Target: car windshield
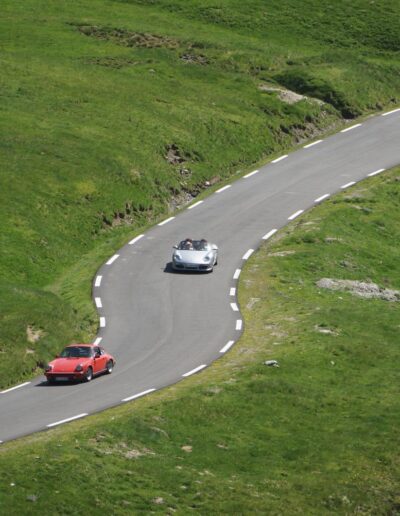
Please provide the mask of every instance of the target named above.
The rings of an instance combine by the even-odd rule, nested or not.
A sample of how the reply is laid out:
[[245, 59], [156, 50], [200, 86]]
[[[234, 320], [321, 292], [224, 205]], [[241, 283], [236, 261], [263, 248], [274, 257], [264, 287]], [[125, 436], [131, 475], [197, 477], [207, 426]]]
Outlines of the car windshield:
[[203, 251], [207, 251], [211, 249], [210, 245], [207, 241], [203, 240], [194, 240], [192, 241], [186, 240], [183, 241], [182, 240], [178, 246], [179, 251], [180, 250], [184, 250]]
[[87, 346], [70, 346], [65, 348], [63, 348], [65, 349], [61, 352], [60, 357], [65, 358], [80, 358], [91, 357], [92, 355], [92, 348]]

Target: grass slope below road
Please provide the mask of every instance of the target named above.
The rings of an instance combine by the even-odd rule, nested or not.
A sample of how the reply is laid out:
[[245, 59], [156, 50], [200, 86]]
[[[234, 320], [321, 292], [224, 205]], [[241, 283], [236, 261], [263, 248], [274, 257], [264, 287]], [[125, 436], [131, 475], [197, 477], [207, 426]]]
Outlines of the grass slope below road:
[[[275, 237], [252, 256], [241, 276], [239, 299], [246, 322], [246, 332], [232, 351], [199, 375], [154, 395], [50, 432], [3, 445], [0, 449], [0, 507], [5, 514], [126, 514], [155, 513], [183, 515], [193, 511], [204, 514], [397, 514], [400, 508], [398, 488], [400, 478], [399, 449], [400, 404], [398, 395], [400, 350], [399, 343], [400, 303], [357, 297], [348, 292], [325, 290], [315, 285], [322, 277], [372, 282], [383, 288], [400, 291], [400, 246], [399, 193], [400, 167], [380, 177], [372, 178], [318, 206]], [[265, 360], [277, 359], [280, 367], [267, 367]]]
[[[93, 337], [98, 319], [90, 298], [90, 283], [96, 268], [128, 238], [178, 205], [203, 191], [207, 182], [217, 183], [303, 140], [342, 123], [342, 117], [351, 117], [394, 105], [399, 100], [400, 70], [397, 56], [399, 28], [397, 2], [386, 0], [369, 4], [363, 0], [326, 2], [315, 0], [251, 1], [224, 0], [216, 3], [193, 0], [127, 1], [98, 0], [65, 2], [36, 0], [3, 0], [0, 27], [1, 58], [0, 63], [0, 213], [1, 221], [0, 292], [0, 389], [28, 377], [64, 344]], [[281, 88], [286, 86], [326, 102], [322, 105], [305, 99], [291, 105], [281, 100], [278, 91], [260, 91], [260, 84]]]

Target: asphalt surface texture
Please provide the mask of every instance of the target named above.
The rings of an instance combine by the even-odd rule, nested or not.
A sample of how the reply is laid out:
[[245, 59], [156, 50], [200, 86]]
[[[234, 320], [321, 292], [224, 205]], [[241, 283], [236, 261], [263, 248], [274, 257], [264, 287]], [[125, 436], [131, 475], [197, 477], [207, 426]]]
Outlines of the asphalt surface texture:
[[[112, 375], [100, 376], [85, 384], [63, 383], [48, 386], [44, 376], [0, 393], [0, 443], [35, 432], [48, 429], [134, 399], [182, 380], [208, 366], [238, 340], [245, 326], [231, 289], [236, 287], [247, 258], [272, 231], [281, 228], [329, 196], [352, 187], [352, 184], [390, 168], [400, 163], [400, 109], [389, 113], [373, 117], [312, 145], [307, 145], [248, 174], [206, 198], [200, 203], [183, 210], [173, 218], [155, 226], [138, 239], [118, 250], [97, 273], [93, 280], [93, 299], [98, 298], [100, 325], [97, 341], [116, 357], [117, 363]], [[187, 237], [198, 239], [205, 238], [219, 246], [219, 262], [212, 273], [189, 273], [173, 272], [171, 268], [172, 246]]]

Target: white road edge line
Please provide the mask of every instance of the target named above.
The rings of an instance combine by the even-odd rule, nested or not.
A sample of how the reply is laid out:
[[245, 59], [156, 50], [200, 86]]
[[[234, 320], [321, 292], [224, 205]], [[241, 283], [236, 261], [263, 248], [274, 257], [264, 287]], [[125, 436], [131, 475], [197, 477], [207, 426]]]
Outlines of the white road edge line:
[[243, 255], [242, 259], [245, 260], [246, 260], [253, 254], [254, 250], [255, 249], [250, 249]]
[[145, 236], [143, 235], [145, 234], [141, 234], [131, 240], [129, 243], [129, 245], [132, 245], [138, 241]]
[[235, 303], [230, 303], [230, 305], [233, 311], [234, 311], [238, 312], [239, 310], [238, 305]]
[[382, 114], [381, 116], [387, 116], [389, 115], [400, 111], [400, 108], [396, 108], [396, 109], [390, 111]]
[[314, 203], [318, 203], [330, 197], [330, 194], [325, 194], [320, 197], [314, 200]]
[[97, 337], [94, 342], [93, 344], [96, 345], [100, 344], [101, 340], [102, 342], [102, 337]]
[[322, 142], [323, 140], [322, 141], [321, 139], [311, 143], [304, 146], [302, 147], [305, 149], [307, 149], [316, 145]]
[[259, 172], [258, 168], [257, 170], [255, 170], [243, 176], [244, 178], [248, 178], [258, 173]]
[[168, 223], [174, 219], [175, 217], [173, 216], [169, 218], [168, 218], [165, 220], [159, 223], [158, 222], [158, 226], [162, 226]]
[[352, 182], [350, 182], [346, 184], [341, 186], [341, 189], [345, 189], [356, 184], [353, 180]]
[[352, 130], [361, 126], [363, 124], [359, 123], [344, 129], [339, 132], [344, 133]]
[[102, 279], [102, 277], [103, 276], [99, 275], [96, 278], [95, 283], [95, 287], [100, 287]]
[[297, 211], [290, 216], [289, 215], [288, 220], [293, 220], [303, 213], [305, 211], [303, 210], [299, 210]]
[[46, 425], [49, 428], [55, 427], [55, 426], [63, 424], [83, 417], [88, 416], [88, 413], [83, 413], [78, 415], [62, 420]]
[[239, 319], [237, 320], [236, 321], [236, 325], [235, 329], [237, 330], [241, 330], [242, 328], [242, 321], [243, 320]]
[[230, 294], [228, 295], [232, 296], [235, 296], [236, 294], [236, 289], [237, 288], [233, 287], [231, 288], [230, 289]]
[[229, 185], [227, 185], [215, 191], [217, 192], [214, 193], [220, 193], [226, 190], [231, 187], [230, 183]]
[[192, 205], [187, 208], [189, 210], [190, 210], [198, 206], [204, 202], [205, 201], [201, 200]]
[[208, 366], [205, 364], [203, 364], [186, 373], [181, 376], [186, 377], [187, 377], [194, 374]]
[[277, 229], [273, 229], [270, 231], [262, 237], [263, 240], [267, 240], [277, 232]]
[[25, 382], [23, 383], [18, 385], [7, 389], [0, 392], [0, 394], [5, 394], [7, 393], [15, 390], [25, 386], [31, 383], [32, 382]]
[[277, 163], [287, 158], [288, 156], [289, 155], [284, 155], [272, 161], [271, 163]]
[[368, 174], [368, 177], [371, 177], [376, 175], [380, 173], [385, 171], [387, 169], [381, 168], [383, 169], [379, 169], [373, 172]]
[[222, 349], [221, 347], [220, 353], [224, 353], [230, 349], [234, 343], [236, 341], [230, 340]]
[[146, 395], [152, 392], [156, 391], [156, 389], [154, 388], [150, 388], [152, 389], [149, 389], [139, 393], [123, 399], [120, 401], [125, 402], [127, 402], [138, 398]]
[[233, 279], [238, 279], [240, 275], [241, 271], [241, 269], [236, 269], [234, 275], [233, 274]]
[[95, 303], [97, 308], [102, 308], [102, 302], [100, 297], [96, 297], [95, 299]]
[[100, 327], [103, 328], [106, 326], [106, 318], [104, 317], [100, 317]]
[[111, 265], [114, 261], [118, 259], [119, 255], [120, 254], [116, 254], [110, 258], [106, 263], [106, 265]]

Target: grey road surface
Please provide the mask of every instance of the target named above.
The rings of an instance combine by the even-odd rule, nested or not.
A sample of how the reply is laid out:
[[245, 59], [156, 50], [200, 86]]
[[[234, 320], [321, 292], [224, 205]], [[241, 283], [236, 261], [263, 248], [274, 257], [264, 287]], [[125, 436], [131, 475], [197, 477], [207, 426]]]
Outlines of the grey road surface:
[[[236, 288], [240, 271], [252, 249], [256, 249], [270, 231], [282, 227], [305, 210], [342, 189], [351, 188], [352, 184], [400, 163], [400, 109], [386, 115], [373, 117], [345, 132], [340, 132], [311, 146], [303, 147], [280, 160], [261, 167], [258, 172], [244, 177], [161, 225], [157, 225], [136, 241], [123, 247], [98, 272], [93, 281], [93, 297], [97, 299], [101, 326], [97, 340], [118, 359], [113, 375], [100, 377], [87, 384], [46, 385], [44, 377], [39, 377], [26, 384], [0, 393], [0, 441], [6, 441], [102, 410], [182, 380], [185, 374], [198, 371], [222, 355], [224, 350], [239, 338], [244, 326], [231, 289]], [[211, 274], [172, 273], [169, 265], [173, 244], [186, 237], [205, 238], [219, 245], [219, 264]]]

